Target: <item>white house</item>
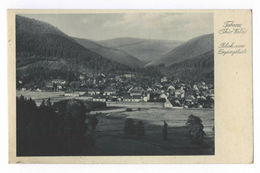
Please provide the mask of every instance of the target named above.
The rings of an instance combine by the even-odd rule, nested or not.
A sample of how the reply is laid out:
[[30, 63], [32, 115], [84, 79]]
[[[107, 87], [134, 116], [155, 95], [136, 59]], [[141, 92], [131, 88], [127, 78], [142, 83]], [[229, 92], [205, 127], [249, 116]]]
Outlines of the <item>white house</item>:
[[116, 94], [116, 91], [112, 89], [108, 89], [104, 90], [103, 96], [104, 95], [108, 96]]
[[199, 90], [197, 85], [193, 85], [193, 89], [195, 90]]
[[79, 77], [80, 80], [84, 80], [85, 78], [85, 76], [81, 74]]
[[80, 97], [81, 96], [85, 94], [87, 92], [81, 91], [79, 93]]
[[142, 95], [142, 94], [144, 91], [145, 90], [141, 87], [134, 87], [136, 88], [131, 88], [128, 90], [128, 94], [129, 92], [131, 96], [138, 95]]
[[38, 88], [36, 90], [37, 92], [41, 92], [42, 90]]
[[129, 95], [123, 97], [123, 101], [128, 102], [141, 102], [142, 101], [142, 97], [140, 95], [128, 96]]
[[128, 73], [130, 74], [124, 74], [125, 79], [126, 78], [130, 78], [135, 77], [135, 75], [133, 74]]
[[93, 101], [100, 102], [106, 102], [106, 98], [102, 97], [93, 97]]
[[144, 96], [143, 99], [144, 102], [147, 102], [149, 100], [148, 96]]
[[133, 102], [138, 102], [142, 101], [142, 99], [141, 95], [133, 95], [133, 99], [132, 97], [133, 101], [132, 99]]
[[65, 91], [64, 96], [71, 97], [79, 97], [79, 93], [75, 92], [66, 92]]
[[177, 89], [175, 92], [175, 97], [182, 98], [186, 97], [185, 96], [185, 91], [180, 89]]
[[160, 98], [162, 98], [167, 99], [167, 98], [166, 94], [162, 93], [160, 96]]
[[152, 92], [153, 91], [150, 87], [149, 89], [148, 87], [147, 92]]
[[173, 106], [169, 100], [167, 98], [166, 101], [164, 104], [164, 108], [173, 108]]
[[90, 95], [99, 95], [100, 94], [100, 90], [96, 89], [90, 89], [86, 92]]
[[166, 77], [162, 77], [161, 79], [161, 83], [166, 82], [167, 82], [167, 78]]

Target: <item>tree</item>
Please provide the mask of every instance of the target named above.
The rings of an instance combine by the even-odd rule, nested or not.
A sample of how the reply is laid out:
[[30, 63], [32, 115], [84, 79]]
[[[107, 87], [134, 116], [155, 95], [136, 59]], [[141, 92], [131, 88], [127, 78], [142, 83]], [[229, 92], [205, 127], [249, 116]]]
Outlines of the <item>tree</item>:
[[191, 114], [188, 118], [187, 123], [186, 121], [186, 126], [188, 130], [188, 136], [190, 137], [191, 141], [191, 143], [196, 144], [201, 144], [203, 141], [204, 136], [206, 135], [204, 131], [203, 132], [204, 125], [203, 127], [202, 121], [199, 117], [192, 115]]
[[85, 120], [85, 114], [87, 110], [85, 104], [78, 100], [68, 100], [57, 102], [53, 105], [50, 100], [51, 99], [43, 100], [41, 104], [38, 108], [34, 100], [26, 98], [22, 96], [17, 98], [17, 145], [17, 156], [27, 156], [60, 155], [77, 155], [89, 152], [91, 152], [92, 148], [94, 144], [94, 136], [85, 136], [86, 129]]
[[168, 125], [166, 121], [164, 121], [164, 123], [162, 131], [163, 140], [167, 140], [168, 129]]

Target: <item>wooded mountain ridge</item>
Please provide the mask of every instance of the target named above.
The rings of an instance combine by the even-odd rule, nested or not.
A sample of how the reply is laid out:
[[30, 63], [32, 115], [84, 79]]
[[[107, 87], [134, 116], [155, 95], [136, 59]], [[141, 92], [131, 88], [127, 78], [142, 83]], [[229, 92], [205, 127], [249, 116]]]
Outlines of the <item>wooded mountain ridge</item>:
[[132, 38], [119, 38], [99, 41], [95, 41], [87, 39], [71, 37], [61, 31], [57, 28], [45, 22], [17, 15], [16, 20], [16, 69], [18, 78], [23, 78], [29, 82], [31, 79], [38, 80], [48, 78], [77, 78], [77, 75], [83, 73], [122, 73], [133, 72], [141, 73], [153, 67], [159, 69], [162, 74], [172, 77], [188, 79], [191, 78], [199, 80], [208, 79], [213, 81], [214, 75], [214, 49], [213, 45], [214, 41], [213, 34], [203, 35], [190, 40], [186, 42], [166, 40], [155, 40]]

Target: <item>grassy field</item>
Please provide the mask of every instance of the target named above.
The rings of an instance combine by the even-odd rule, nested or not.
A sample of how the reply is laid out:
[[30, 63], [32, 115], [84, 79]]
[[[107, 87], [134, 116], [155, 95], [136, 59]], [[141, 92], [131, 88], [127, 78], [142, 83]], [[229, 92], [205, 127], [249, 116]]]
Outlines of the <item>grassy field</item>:
[[[106, 110], [92, 111], [91, 113], [96, 115], [99, 121], [96, 130], [91, 132], [95, 139], [95, 144], [93, 151], [90, 155], [210, 155], [214, 154], [214, 133], [213, 129], [214, 125], [214, 110], [204, 109], [174, 109], [152, 108], [141, 108], [141, 110], [133, 109], [133, 111], [126, 111], [126, 108], [116, 108], [118, 109], [109, 108]], [[191, 144], [190, 140], [186, 135], [185, 122], [190, 114], [200, 117], [203, 122], [205, 132], [207, 133], [203, 144], [199, 145]], [[50, 98], [52, 102], [71, 98], [69, 97], [64, 97], [64, 92], [43, 92], [21, 91], [17, 91], [17, 96], [23, 95], [26, 97], [30, 97], [35, 100], [38, 106], [42, 101], [42, 99]], [[137, 121], [141, 120], [144, 124], [145, 130], [145, 136], [141, 137], [131, 136], [124, 134], [124, 123], [127, 118], [131, 118]], [[164, 119], [168, 124], [169, 126], [168, 131], [168, 140], [162, 140], [162, 128]]]
[[[147, 110], [142, 111], [138, 111], [128, 112], [123, 111], [115, 112], [111, 112], [107, 117], [107, 113], [103, 113], [97, 114], [99, 121], [97, 128], [95, 132], [95, 138], [96, 140], [94, 150], [92, 155], [209, 155], [214, 154], [214, 133], [208, 131], [203, 144], [199, 145], [191, 144], [190, 139], [186, 135], [186, 130], [185, 126], [181, 123], [177, 125], [172, 124], [174, 118], [172, 116], [172, 120], [167, 119], [167, 122], [169, 122], [168, 135], [168, 140], [162, 140], [162, 121], [165, 116], [159, 117], [153, 117], [147, 120], [143, 113], [146, 112], [150, 112]], [[145, 136], [141, 137], [131, 136], [124, 134], [123, 127], [124, 129], [124, 123], [126, 118], [134, 118], [136, 121], [141, 120], [144, 122], [145, 130]], [[185, 115], [182, 119], [186, 119]]]
[[207, 135], [212, 136], [213, 134], [212, 127], [213, 129], [214, 123], [214, 111], [209, 109], [165, 109], [161, 108], [163, 109], [143, 109], [140, 111], [135, 111], [125, 113], [130, 116], [127, 117], [129, 118], [137, 119], [145, 121], [150, 124], [156, 125], [160, 125], [159, 126], [163, 124], [163, 121], [167, 121], [168, 125], [171, 127], [180, 127], [185, 126], [186, 121], [188, 118], [188, 116], [192, 114], [196, 116], [200, 117], [203, 122], [204, 127], [204, 131], [205, 131]]

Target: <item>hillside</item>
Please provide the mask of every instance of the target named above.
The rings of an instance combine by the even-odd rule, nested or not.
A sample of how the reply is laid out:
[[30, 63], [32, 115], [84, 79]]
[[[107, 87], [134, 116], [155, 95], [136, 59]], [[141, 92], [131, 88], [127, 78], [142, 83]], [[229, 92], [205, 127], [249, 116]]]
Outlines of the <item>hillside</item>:
[[117, 48], [122, 47], [133, 44], [137, 44], [144, 41], [144, 39], [137, 38], [127, 37], [118, 37], [120, 38], [115, 38], [103, 40], [98, 41], [96, 41], [100, 44], [107, 47]]
[[118, 49], [123, 50], [129, 54], [130, 54], [136, 57], [140, 60], [146, 63], [156, 60], [162, 56], [182, 43], [182, 42], [179, 41], [165, 40], [142, 39], [136, 38], [127, 37], [125, 38], [120, 38], [98, 41], [98, 43], [104, 46]]
[[[151, 40], [131, 38], [120, 38], [101, 41], [97, 42], [85, 39], [75, 38], [70, 37], [55, 27], [47, 23], [20, 16], [16, 16], [16, 69], [17, 79], [29, 84], [42, 83], [47, 80], [53, 78], [59, 78], [66, 79], [70, 81], [78, 79], [80, 72], [89, 75], [100, 73], [112, 73], [138, 72], [140, 75], [151, 74], [151, 72], [161, 72], [165, 75], [182, 79], [210, 80], [214, 80], [214, 59], [213, 34], [204, 35], [193, 39], [181, 44], [181, 42], [160, 40]], [[143, 68], [145, 63], [142, 61], [151, 61], [146, 67], [150, 68]], [[166, 49], [168, 53], [161, 56]], [[175, 49], [174, 46], [179, 45]]]
[[174, 64], [167, 67], [161, 68], [162, 72], [167, 76], [177, 78], [184, 80], [199, 81], [201, 80], [214, 82], [214, 51], [212, 50], [196, 57], [177, 63]]
[[113, 48], [109, 48], [96, 43], [93, 41], [87, 39], [75, 38], [73, 39], [86, 48], [103, 56], [113, 61], [115, 61], [121, 64], [123, 64], [129, 66], [133, 68], [139, 67], [140, 68], [144, 66], [144, 63], [135, 57], [127, 53], [122, 50]]
[[168, 66], [185, 61], [191, 59], [197, 58], [201, 55], [208, 52], [213, 50], [214, 48], [214, 36], [213, 34], [209, 34], [207, 35], [203, 35], [192, 39], [180, 45], [166, 54], [164, 55], [159, 59], [151, 62], [146, 65], [147, 66], [165, 64], [163, 65]]
[[129, 70], [130, 68], [126, 66], [116, 62], [110, 60], [84, 47], [58, 29], [49, 24], [32, 19], [20, 16], [16, 16], [16, 58], [17, 74], [18, 78], [20, 77], [25, 78], [28, 80], [34, 80], [34, 78], [43, 77], [42, 73], [47, 73], [45, 78], [50, 78], [60, 76], [68, 76], [67, 73], [73, 73], [72, 76], [78, 73], [84, 72], [86, 73], [109, 72], [116, 70]]
[[24, 32], [34, 34], [42, 33], [43, 34], [51, 33], [53, 34], [67, 37], [66, 34], [65, 34], [58, 29], [58, 28], [51, 25], [45, 22], [39, 21], [34, 19], [21, 16], [17, 15], [16, 16], [16, 30], [20, 33]]

